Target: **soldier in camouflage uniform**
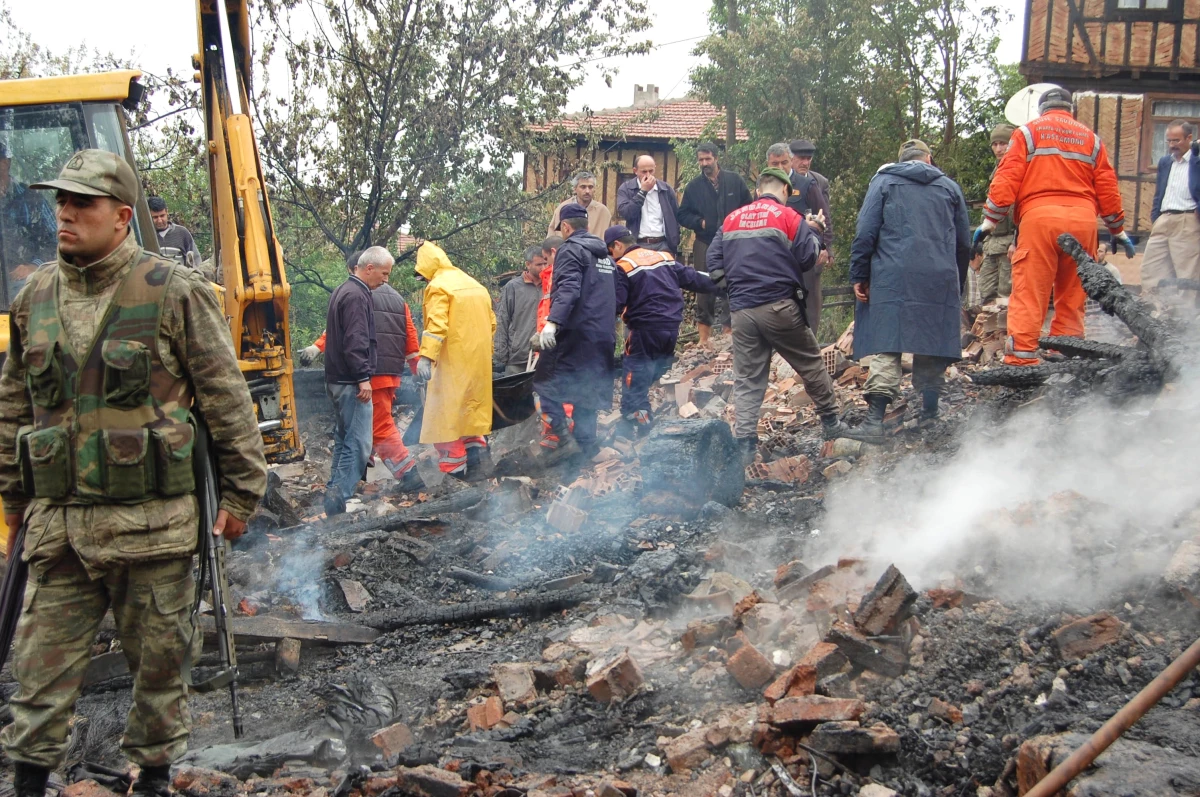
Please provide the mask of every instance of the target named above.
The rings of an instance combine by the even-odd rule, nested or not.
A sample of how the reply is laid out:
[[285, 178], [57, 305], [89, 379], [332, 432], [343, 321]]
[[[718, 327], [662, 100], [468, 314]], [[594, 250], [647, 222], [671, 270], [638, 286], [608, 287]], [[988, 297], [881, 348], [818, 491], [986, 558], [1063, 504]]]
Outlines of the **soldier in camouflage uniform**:
[[14, 646], [13, 670], [19, 685], [10, 702], [14, 721], [0, 732], [0, 742], [14, 765], [18, 797], [42, 796], [49, 770], [61, 764], [70, 719], [102, 615], [111, 607], [135, 683], [122, 748], [141, 769], [134, 794], [167, 795], [170, 764], [185, 752], [189, 725], [183, 667], [200, 641], [188, 622], [194, 596], [192, 557], [197, 541], [198, 512], [191, 458], [195, 438], [188, 411], [198, 408], [210, 426], [221, 479], [221, 507], [212, 533], [235, 539], [266, 488], [266, 466], [255, 414], [216, 295], [200, 274], [143, 251], [129, 228], [139, 188], [133, 171], [120, 156], [86, 149], [69, 159], [58, 180], [30, 187], [57, 191], [58, 259], [34, 273], [11, 306], [12, 339], [0, 378], [0, 492], [11, 534], [24, 517], [27, 527], [24, 553], [30, 572]]
[[[982, 260], [973, 262], [973, 266], [977, 269], [980, 304], [986, 305], [1000, 297], [1008, 298], [1012, 290], [1012, 268], [1008, 249], [1015, 243], [1016, 229], [1010, 212], [981, 244]], [[997, 160], [997, 166], [1007, 151], [1011, 137], [1015, 130], [1011, 125], [1000, 124], [991, 132], [991, 148]]]

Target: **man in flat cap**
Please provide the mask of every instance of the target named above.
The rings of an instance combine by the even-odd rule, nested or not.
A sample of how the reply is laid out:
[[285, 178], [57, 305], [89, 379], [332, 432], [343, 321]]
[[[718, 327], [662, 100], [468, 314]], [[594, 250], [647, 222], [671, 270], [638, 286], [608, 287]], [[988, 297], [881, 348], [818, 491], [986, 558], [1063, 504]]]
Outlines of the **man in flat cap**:
[[[170, 765], [186, 751], [189, 726], [184, 666], [201, 641], [189, 621], [193, 600], [192, 557], [200, 532], [236, 539], [266, 488], [266, 464], [254, 409], [218, 298], [200, 273], [144, 251], [130, 227], [140, 186], [128, 162], [107, 150], [83, 150], [72, 155], [56, 180], [29, 187], [56, 191], [57, 262], [34, 271], [11, 306], [12, 337], [0, 377], [0, 489], [11, 545], [13, 533], [23, 521], [28, 530], [23, 556], [30, 569], [24, 607], [16, 630], [13, 669], [18, 686], [10, 701], [13, 720], [0, 734], [5, 753], [14, 762], [16, 795], [42, 797], [49, 772], [63, 762], [69, 723], [101, 620], [110, 608], [133, 676], [132, 704], [120, 747], [141, 768], [134, 795], [168, 795]], [[202, 412], [209, 425], [220, 477], [220, 508], [213, 528], [199, 530], [192, 464], [195, 428], [189, 420], [193, 409]]]

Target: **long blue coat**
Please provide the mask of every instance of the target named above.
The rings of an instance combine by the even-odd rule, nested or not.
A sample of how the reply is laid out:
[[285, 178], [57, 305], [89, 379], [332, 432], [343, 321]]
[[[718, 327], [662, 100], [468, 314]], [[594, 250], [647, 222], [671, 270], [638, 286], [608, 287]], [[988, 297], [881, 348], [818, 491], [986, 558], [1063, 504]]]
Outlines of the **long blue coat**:
[[883, 167], [873, 178], [858, 217], [856, 236], [851, 249], [850, 279], [854, 283], [869, 282], [869, 303], [857, 302], [855, 312], [854, 359], [877, 353], [906, 353], [960, 359], [961, 329], [960, 293], [970, 258], [971, 240], [966, 204], [960, 187], [936, 167], [916, 160]]

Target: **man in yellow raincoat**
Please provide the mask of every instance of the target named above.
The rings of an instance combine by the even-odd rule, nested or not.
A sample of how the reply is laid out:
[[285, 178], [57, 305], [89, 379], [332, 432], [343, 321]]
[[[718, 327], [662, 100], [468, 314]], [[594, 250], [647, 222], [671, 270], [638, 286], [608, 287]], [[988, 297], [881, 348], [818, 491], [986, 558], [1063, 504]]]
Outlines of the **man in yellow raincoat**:
[[416, 375], [428, 384], [420, 443], [434, 445], [440, 455], [439, 466], [443, 472], [459, 478], [478, 478], [487, 476], [483, 458], [492, 424], [492, 348], [496, 322], [489, 293], [482, 285], [452, 264], [443, 250], [427, 241], [417, 252], [416, 274], [427, 282], [423, 300], [423, 329]]

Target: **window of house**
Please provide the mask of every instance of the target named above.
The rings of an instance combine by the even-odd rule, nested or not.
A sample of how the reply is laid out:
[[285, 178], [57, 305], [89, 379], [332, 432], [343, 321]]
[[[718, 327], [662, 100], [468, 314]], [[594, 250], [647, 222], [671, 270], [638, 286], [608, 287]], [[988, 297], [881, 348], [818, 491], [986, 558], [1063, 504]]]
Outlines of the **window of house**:
[[1150, 99], [1151, 112], [1148, 124], [1150, 140], [1148, 169], [1154, 169], [1161, 158], [1168, 153], [1165, 141], [1166, 130], [1169, 123], [1177, 119], [1182, 119], [1196, 125], [1200, 125], [1200, 97], [1189, 97], [1185, 98]]
[[1183, 0], [1106, 0], [1107, 18], [1115, 20], [1168, 20], [1182, 17], [1183, 5]]
[[1123, 10], [1165, 10], [1169, 8], [1169, 0], [1117, 0], [1117, 8]]

